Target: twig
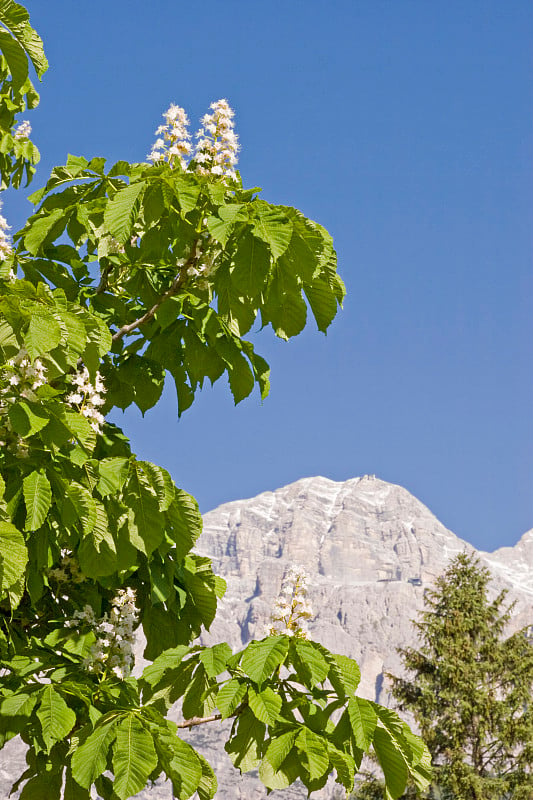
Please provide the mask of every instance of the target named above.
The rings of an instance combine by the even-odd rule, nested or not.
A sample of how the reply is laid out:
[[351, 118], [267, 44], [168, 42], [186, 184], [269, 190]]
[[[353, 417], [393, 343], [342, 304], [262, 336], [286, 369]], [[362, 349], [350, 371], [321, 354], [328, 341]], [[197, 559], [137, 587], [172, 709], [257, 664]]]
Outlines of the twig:
[[189, 728], [213, 721], [217, 721], [222, 719], [222, 714], [216, 714], [208, 717], [193, 717], [189, 719], [182, 722], [177, 723], [177, 728]]
[[185, 263], [169, 288], [146, 313], [131, 323], [122, 326], [112, 337], [113, 342], [117, 341], [137, 328], [141, 325], [153, 319], [157, 311], [166, 300], [176, 294], [186, 280], [188, 270], [200, 256], [196, 253], [198, 240], [193, 243], [190, 257]]
[[112, 270], [114, 265], [110, 264], [102, 270], [100, 281], [95, 291], [96, 296], [97, 295], [105, 291], [108, 285], [108, 281], [107, 280], [109, 275]]
[[[177, 723], [177, 727], [182, 729], [185, 728], [189, 728], [213, 721], [219, 721], [223, 718], [221, 714], [216, 714], [206, 717], [193, 717], [187, 720]], [[247, 706], [247, 702], [242, 702], [228, 718], [239, 716]]]

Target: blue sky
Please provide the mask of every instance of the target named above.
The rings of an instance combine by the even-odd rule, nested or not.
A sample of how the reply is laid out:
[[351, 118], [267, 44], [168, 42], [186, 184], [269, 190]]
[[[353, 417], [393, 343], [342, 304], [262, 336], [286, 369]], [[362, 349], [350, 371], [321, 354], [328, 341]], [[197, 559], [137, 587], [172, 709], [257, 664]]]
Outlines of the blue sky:
[[[242, 147], [240, 169], [247, 186], [262, 186], [266, 200], [297, 206], [333, 233], [348, 294], [344, 310], [325, 337], [312, 328], [287, 345], [264, 330], [254, 341], [272, 366], [272, 392], [263, 405], [255, 394], [235, 409], [223, 381], [206, 391], [178, 423], [172, 393], [143, 420], [135, 411], [117, 416], [140, 455], [168, 467], [177, 483], [198, 497], [203, 512], [225, 501], [250, 496], [317, 473], [340, 481], [366, 472], [407, 487], [457, 534], [485, 550], [512, 543], [533, 526], [532, 324], [532, 83], [533, 6], [525, 0], [428, 3], [424, 0], [292, 0], [251, 3], [238, 0], [181, 4], [167, 0], [96, 0], [84, 4], [63, 0], [31, 0], [27, 5], [46, 46], [51, 67], [43, 82], [41, 107], [30, 117], [44, 159], [33, 187], [41, 185], [53, 164], [63, 163], [67, 153], [142, 160], [148, 152], [161, 114], [172, 101], [184, 106], [195, 123], [213, 100], [226, 96], [235, 110]], [[26, 202], [9, 192], [3, 211], [15, 228], [22, 224]]]

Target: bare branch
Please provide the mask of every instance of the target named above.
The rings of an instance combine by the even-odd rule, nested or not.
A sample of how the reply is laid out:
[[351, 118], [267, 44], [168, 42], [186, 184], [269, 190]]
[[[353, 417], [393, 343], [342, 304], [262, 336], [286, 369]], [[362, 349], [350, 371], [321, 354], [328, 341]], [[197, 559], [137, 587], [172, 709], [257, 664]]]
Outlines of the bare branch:
[[[219, 721], [223, 718], [221, 714], [215, 714], [207, 717], [193, 717], [187, 720], [177, 723], [177, 727], [182, 729], [189, 728], [214, 721]], [[247, 702], [242, 702], [228, 718], [239, 716], [247, 706]]]
[[222, 714], [216, 714], [208, 717], [193, 717], [189, 719], [182, 722], [177, 723], [177, 728], [189, 728], [213, 721], [217, 721], [222, 719]]

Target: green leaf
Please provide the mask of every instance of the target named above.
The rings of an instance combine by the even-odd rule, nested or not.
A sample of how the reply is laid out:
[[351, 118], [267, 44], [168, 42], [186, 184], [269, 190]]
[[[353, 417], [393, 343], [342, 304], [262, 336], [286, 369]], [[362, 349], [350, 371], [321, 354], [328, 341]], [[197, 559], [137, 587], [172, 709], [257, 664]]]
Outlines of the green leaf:
[[197, 753], [202, 769], [202, 777], [197, 789], [199, 800], [212, 800], [216, 793], [218, 786], [216, 777], [213, 770], [205, 758], [201, 754]]
[[337, 300], [333, 292], [325, 281], [319, 279], [315, 279], [312, 284], [304, 284], [304, 290], [310, 305], [319, 330], [325, 332], [336, 315], [338, 308]]
[[219, 691], [216, 700], [217, 706], [222, 716], [222, 720], [232, 716], [245, 696], [247, 691], [246, 685], [234, 678], [223, 685]]
[[131, 713], [117, 725], [115, 741], [113, 747], [113, 769], [115, 777], [113, 788], [120, 800], [126, 800], [144, 788], [150, 774], [156, 767], [158, 760], [151, 734], [134, 714]]
[[327, 743], [329, 757], [332, 767], [336, 770], [338, 779], [349, 792], [354, 786], [355, 771], [356, 767], [354, 758], [349, 754], [337, 749], [329, 740]]
[[82, 528], [84, 535], [89, 535], [95, 527], [97, 515], [96, 502], [87, 489], [79, 484], [71, 483], [66, 490], [65, 501], [63, 505], [63, 521], [67, 524], [81, 523]]
[[257, 719], [262, 722], [272, 725], [277, 721], [282, 703], [281, 695], [276, 694], [272, 688], [268, 687], [257, 693], [251, 685], [248, 690], [248, 698], [249, 706]]
[[383, 771], [387, 788], [391, 796], [395, 800], [401, 796], [405, 789], [408, 777], [408, 768], [404, 756], [389, 732], [382, 727], [376, 727], [373, 740], [373, 747], [375, 751], [380, 765]]
[[116, 726], [119, 720], [115, 712], [110, 716], [102, 717], [93, 731], [81, 745], [75, 751], [72, 758], [72, 772], [75, 779], [82, 787], [89, 789], [94, 782], [106, 769], [108, 751], [116, 735]]
[[141, 552], [148, 556], [160, 545], [164, 537], [163, 520], [156, 497], [152, 493], [146, 483], [137, 463], [133, 462], [132, 469], [124, 494], [124, 502], [129, 506], [130, 536], [131, 543]]
[[180, 646], [166, 650], [157, 657], [153, 662], [144, 669], [142, 676], [143, 681], [152, 687], [158, 684], [167, 671], [176, 669], [180, 664], [184, 657], [190, 652], [190, 648], [181, 644]]
[[176, 546], [176, 559], [182, 559], [189, 552], [201, 533], [202, 531], [202, 518], [196, 500], [190, 495], [182, 489], [176, 489], [174, 499], [167, 512], [168, 519], [172, 526], [172, 533]]
[[216, 239], [224, 248], [231, 233], [233, 228], [233, 223], [223, 221], [217, 217], [212, 215], [207, 217], [207, 227], [212, 237]]
[[288, 650], [289, 642], [288, 638], [284, 636], [275, 637], [271, 636], [259, 642], [251, 642], [244, 651], [241, 660], [241, 666], [243, 670], [255, 683], [260, 684], [269, 677], [271, 676], [274, 671], [284, 660]]
[[183, 703], [183, 715], [187, 718], [191, 718], [197, 716], [205, 716], [211, 713], [215, 706], [213, 687], [213, 682], [209, 680], [204, 667], [200, 665], [195, 672], [193, 680], [190, 683], [185, 693]]
[[303, 727], [296, 738], [295, 744], [307, 769], [312, 780], [320, 778], [328, 771], [329, 765], [329, 759], [327, 743], [322, 737], [307, 728]]
[[357, 663], [348, 657], [343, 655], [333, 654], [328, 654], [328, 659], [330, 663], [329, 679], [336, 692], [341, 696], [344, 694], [349, 697], [353, 697], [360, 681], [360, 671]]
[[281, 338], [288, 339], [299, 334], [305, 326], [307, 317], [307, 307], [301, 295], [301, 288], [293, 274], [280, 264], [276, 264], [272, 273], [272, 278], [269, 284], [265, 301], [261, 309], [261, 313], [264, 324], [271, 323], [276, 335]]
[[228, 659], [232, 656], [232, 651], [228, 644], [224, 642], [202, 650], [199, 657], [205, 669], [207, 674], [210, 678], [215, 678], [225, 670]]
[[104, 213], [104, 225], [111, 235], [117, 240], [119, 244], [124, 244], [128, 236], [131, 232], [135, 216], [137, 202], [144, 190], [146, 185], [143, 181], [134, 183], [116, 192], [112, 200], [108, 203]]
[[254, 376], [247, 360], [229, 340], [225, 340], [221, 338], [217, 340], [215, 346], [219, 354], [227, 364], [228, 376], [231, 391], [236, 405], [248, 396], [252, 391], [254, 387]]
[[323, 682], [329, 673], [330, 667], [320, 650], [313, 642], [297, 638], [291, 644], [291, 660], [298, 672], [304, 679], [306, 685], [313, 687]]
[[249, 297], [255, 297], [261, 292], [267, 277], [270, 267], [270, 256], [267, 248], [264, 243], [248, 231], [239, 241], [234, 257], [234, 266], [231, 273], [231, 278], [237, 289]]
[[45, 474], [41, 471], [34, 471], [25, 477], [23, 481], [23, 489], [26, 508], [26, 518], [25, 531], [34, 531], [41, 527], [51, 506], [52, 495], [50, 484]]
[[33, 255], [38, 255], [40, 250], [46, 242], [54, 238], [55, 234], [61, 232], [66, 222], [65, 210], [61, 208], [56, 208], [46, 215], [30, 218], [23, 232], [23, 240], [25, 248]]
[[177, 176], [175, 180], [175, 189], [181, 209], [185, 214], [196, 208], [200, 191], [200, 188], [195, 179], [188, 176]]
[[203, 774], [200, 758], [191, 745], [179, 738], [177, 731], [172, 733], [168, 730], [155, 739], [156, 747], [159, 751], [159, 741], [165, 746], [164, 761], [165, 770], [173, 785], [174, 794], [181, 800], [185, 800], [191, 797], [197, 789]]
[[350, 698], [348, 702], [348, 712], [351, 726], [357, 746], [364, 751], [368, 750], [373, 740], [374, 734], [376, 729], [377, 717], [370, 701], [357, 697], [355, 698]]
[[254, 234], [268, 245], [273, 255], [274, 259], [278, 259], [286, 250], [290, 242], [293, 230], [292, 225], [283, 212], [263, 201], [257, 201], [257, 219], [254, 228]]
[[15, 526], [8, 522], [0, 522], [0, 570], [2, 595], [13, 591], [13, 600], [18, 600], [17, 605], [21, 598], [22, 591], [18, 592], [18, 585], [23, 581], [28, 560], [28, 554], [23, 535]]
[[160, 511], [167, 511], [175, 497], [176, 493], [175, 486], [169, 473], [164, 469], [150, 462], [144, 461], [138, 461], [136, 466], [141, 469], [155, 493], [158, 501]]
[[246, 212], [242, 212], [246, 205], [243, 203], [228, 203], [218, 208], [218, 213], [221, 219], [227, 222], [234, 222], [238, 220], [246, 220]]
[[6, 31], [0, 29], [0, 50], [7, 62], [9, 70], [12, 76], [14, 89], [20, 89], [28, 77], [28, 61], [23, 49], [19, 43]]
[[265, 757], [269, 762], [275, 771], [279, 770], [283, 762], [288, 755], [292, 748], [296, 737], [299, 731], [295, 729], [279, 735], [272, 738], [265, 753]]
[[61, 342], [61, 328], [59, 322], [50, 314], [38, 314], [34, 312], [31, 317], [28, 330], [24, 336], [26, 348], [32, 360], [44, 354], [52, 351]]
[[414, 734], [406, 723], [402, 721], [402, 735], [412, 755], [412, 761], [408, 764], [410, 773], [417, 787], [420, 791], [424, 791], [428, 786], [431, 781], [432, 776], [431, 755], [426, 745], [422, 739]]
[[65, 772], [65, 778], [63, 796], [62, 800], [91, 800], [89, 791], [78, 784], [73, 777], [70, 765], [67, 765], [67, 768]]
[[157, 403], [161, 395], [164, 385], [165, 373], [161, 365], [145, 356], [132, 355], [122, 362], [117, 372], [117, 377], [120, 382], [128, 384], [132, 387], [133, 395], [133, 400], [143, 414]]
[[120, 492], [128, 476], [129, 472], [130, 462], [129, 458], [119, 457], [111, 457], [100, 460], [98, 464], [99, 480], [97, 486], [99, 493], [103, 497]]
[[31, 403], [24, 400], [21, 400], [10, 406], [8, 413], [10, 421], [13, 427], [14, 431], [24, 438], [39, 432], [50, 422], [50, 417], [46, 410], [39, 403]]
[[30, 694], [21, 692], [21, 693], [8, 696], [3, 699], [0, 704], [0, 714], [5, 717], [29, 717], [37, 701], [38, 695], [35, 693]]
[[243, 773], [257, 768], [261, 760], [261, 754], [262, 744], [264, 739], [265, 727], [264, 723], [258, 721], [249, 709], [245, 708], [243, 712], [237, 717], [237, 733], [226, 743], [225, 748], [229, 755], [235, 767], [239, 768]]
[[25, 784], [19, 797], [19, 800], [57, 800], [61, 797], [62, 779], [62, 769], [56, 764], [45, 763], [44, 768], [40, 773], [28, 780]]
[[82, 571], [87, 577], [96, 578], [113, 574], [117, 568], [117, 555], [115, 542], [108, 526], [108, 517], [104, 506], [95, 501], [96, 515], [95, 523], [92, 531], [84, 536], [80, 544], [78, 552], [80, 567]]
[[259, 766], [259, 778], [268, 789], [276, 789], [281, 790], [286, 788], [298, 778], [298, 767], [292, 758], [289, 758], [285, 764], [277, 770], [273, 768], [269, 760], [264, 758]]
[[87, 344], [87, 333], [85, 327], [79, 317], [74, 314], [63, 311], [61, 311], [60, 315], [62, 323], [64, 324], [67, 331], [67, 344], [69, 349], [75, 356], [76, 361], [72, 365], [75, 366], [77, 359], [83, 352]]
[[50, 684], [43, 689], [40, 706], [37, 712], [37, 717], [39, 718], [43, 737], [48, 753], [56, 742], [61, 741], [70, 733], [76, 721], [76, 716], [73, 710], [69, 708], [61, 695], [57, 693]]
[[44, 52], [42, 41], [36, 32], [29, 23], [29, 15], [26, 9], [21, 5], [11, 0], [3, 0], [0, 12], [0, 18], [6, 27], [10, 28], [13, 34], [29, 56], [39, 78], [40, 79], [49, 66]]
[[7, 346], [12, 346], [18, 348], [18, 342], [15, 334], [12, 328], [6, 320], [2, 319], [0, 322], [0, 347], [3, 348]]

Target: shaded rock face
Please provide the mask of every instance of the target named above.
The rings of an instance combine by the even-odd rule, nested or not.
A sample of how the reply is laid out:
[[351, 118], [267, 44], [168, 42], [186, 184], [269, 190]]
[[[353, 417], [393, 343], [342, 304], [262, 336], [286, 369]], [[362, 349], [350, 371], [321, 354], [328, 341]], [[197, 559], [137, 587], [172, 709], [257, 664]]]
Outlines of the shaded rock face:
[[[340, 483], [319, 477], [304, 479], [273, 492], [266, 492], [252, 499], [228, 503], [206, 514], [197, 552], [212, 557], [215, 570], [227, 580], [229, 587], [210, 632], [201, 638], [204, 644], [227, 640], [237, 650], [253, 638], [262, 638], [286, 569], [293, 564], [304, 566], [310, 577], [309, 597], [317, 617], [309, 625], [312, 637], [333, 651], [355, 657], [362, 670], [359, 694], [387, 705], [391, 701], [384, 672], [401, 673], [401, 665], [396, 648], [417, 643], [411, 622], [423, 607], [424, 590], [444, 571], [451, 558], [464, 550], [473, 553], [473, 548], [444, 527], [427, 508], [403, 488], [366, 475]], [[525, 534], [516, 546], [478, 555], [494, 574], [494, 593], [505, 587], [516, 606], [510, 631], [533, 623], [533, 530]], [[254, 775], [240, 776], [223, 750], [224, 733], [219, 723], [198, 727], [186, 737], [206, 756], [216, 771], [219, 782], [218, 800], [256, 800], [266, 797], [266, 790]], [[17, 774], [8, 754], [0, 751], [0, 797], [8, 797], [8, 776]], [[307, 795], [303, 787], [296, 785], [282, 792], [271, 792], [271, 800], [302, 800]], [[172, 797], [169, 786], [159, 785], [138, 795], [144, 800], [155, 800]], [[344, 797], [332, 783], [312, 796], [319, 800]]]

